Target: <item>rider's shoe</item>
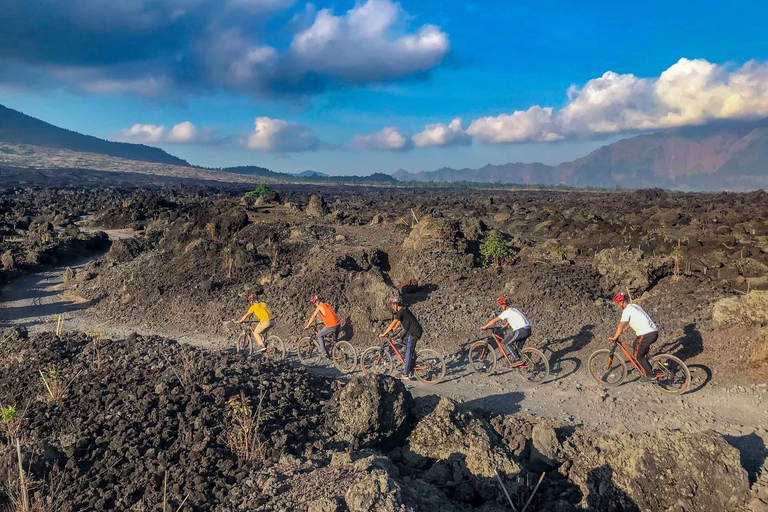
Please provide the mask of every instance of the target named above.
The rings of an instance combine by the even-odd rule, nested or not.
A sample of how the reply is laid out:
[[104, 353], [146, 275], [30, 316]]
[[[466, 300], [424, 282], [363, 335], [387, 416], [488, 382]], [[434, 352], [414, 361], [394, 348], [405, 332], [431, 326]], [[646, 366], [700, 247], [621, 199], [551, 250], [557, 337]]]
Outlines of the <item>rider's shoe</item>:
[[263, 346], [259, 347], [255, 350], [256, 355], [257, 354], [262, 353], [267, 351], [267, 348]]
[[405, 381], [409, 381], [413, 380], [413, 379], [412, 375], [406, 374], [402, 374], [400, 378], [400, 379]]
[[640, 382], [654, 382], [657, 380], [655, 376], [651, 376], [649, 377], [644, 377], [640, 379]]

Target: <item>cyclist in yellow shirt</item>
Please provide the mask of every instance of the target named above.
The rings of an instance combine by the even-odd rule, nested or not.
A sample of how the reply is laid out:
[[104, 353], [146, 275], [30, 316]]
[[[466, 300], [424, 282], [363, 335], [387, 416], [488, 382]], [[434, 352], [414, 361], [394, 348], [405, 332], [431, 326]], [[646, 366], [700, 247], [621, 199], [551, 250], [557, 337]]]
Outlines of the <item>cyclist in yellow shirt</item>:
[[256, 352], [259, 353], [266, 351], [265, 340], [265, 335], [266, 331], [275, 325], [274, 316], [269, 309], [265, 302], [261, 301], [257, 301], [258, 298], [256, 294], [249, 294], [246, 300], [251, 304], [246, 314], [237, 323], [242, 324], [252, 315], [258, 319], [259, 323], [251, 329], [254, 340], [259, 347]]

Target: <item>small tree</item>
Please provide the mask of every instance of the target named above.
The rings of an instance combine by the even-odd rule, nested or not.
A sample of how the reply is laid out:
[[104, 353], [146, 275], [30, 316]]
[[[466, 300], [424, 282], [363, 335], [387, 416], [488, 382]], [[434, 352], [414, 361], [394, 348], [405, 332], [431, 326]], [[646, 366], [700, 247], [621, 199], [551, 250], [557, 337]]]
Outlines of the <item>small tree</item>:
[[250, 191], [246, 193], [244, 197], [249, 200], [255, 200], [261, 198], [268, 199], [272, 195], [273, 191], [271, 187], [267, 184], [261, 184], [254, 190]]
[[506, 238], [502, 233], [497, 230], [492, 230], [487, 236], [485, 240], [480, 246], [481, 265], [485, 268], [492, 265], [500, 266], [510, 260], [512, 252], [507, 244]]

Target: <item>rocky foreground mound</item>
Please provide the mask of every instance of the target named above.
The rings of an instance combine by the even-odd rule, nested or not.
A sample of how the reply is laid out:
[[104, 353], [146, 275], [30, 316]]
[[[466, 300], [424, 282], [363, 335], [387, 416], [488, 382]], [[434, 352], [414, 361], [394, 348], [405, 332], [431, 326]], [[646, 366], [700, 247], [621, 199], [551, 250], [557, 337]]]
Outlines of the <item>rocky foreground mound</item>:
[[[652, 434], [632, 433], [621, 427], [605, 433], [579, 428], [565, 428], [517, 415], [487, 417], [441, 397], [413, 398], [399, 380], [369, 375], [344, 383], [318, 377], [286, 364], [265, 363], [239, 355], [206, 352], [160, 338], [134, 336], [114, 342], [96, 333], [26, 337], [22, 331], [7, 331], [0, 346], [0, 405], [4, 406], [0, 446], [0, 481], [5, 485], [0, 501], [7, 505], [27, 494], [38, 510], [205, 511], [298, 511], [321, 512], [511, 510], [500, 481], [519, 511], [530, 498], [542, 472], [546, 474], [527, 511], [615, 511], [738, 512], [746, 510], [750, 494], [748, 476], [740, 464], [740, 454], [715, 432], [688, 434], [662, 430]], [[19, 479], [17, 443], [27, 478]], [[23, 415], [14, 419], [12, 404]]]

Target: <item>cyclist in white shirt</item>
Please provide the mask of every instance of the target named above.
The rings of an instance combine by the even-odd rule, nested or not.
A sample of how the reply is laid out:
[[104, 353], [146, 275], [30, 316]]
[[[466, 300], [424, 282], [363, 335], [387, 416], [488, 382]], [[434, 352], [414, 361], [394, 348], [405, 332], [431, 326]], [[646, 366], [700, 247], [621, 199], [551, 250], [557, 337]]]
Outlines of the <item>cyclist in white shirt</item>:
[[633, 344], [634, 357], [640, 365], [645, 375], [641, 380], [646, 383], [652, 381], [656, 378], [652, 374], [652, 370], [647, 358], [650, 347], [658, 338], [658, 329], [656, 325], [646, 312], [639, 306], [635, 304], [630, 304], [626, 293], [620, 293], [614, 296], [614, 301], [622, 311], [621, 319], [614, 336], [608, 339], [614, 342], [618, 340], [619, 336], [631, 328], [636, 333], [636, 338]]
[[506, 322], [502, 327], [510, 327], [510, 330], [503, 340], [506, 345], [513, 360], [513, 366], [518, 366], [523, 363], [518, 351], [516, 344], [518, 344], [522, 347], [523, 342], [531, 335], [531, 327], [527, 318], [518, 309], [511, 307], [511, 300], [507, 297], [501, 297], [496, 301], [502, 310], [498, 317], [493, 319], [480, 329], [485, 330], [502, 321]]

